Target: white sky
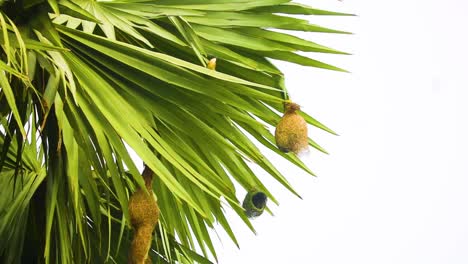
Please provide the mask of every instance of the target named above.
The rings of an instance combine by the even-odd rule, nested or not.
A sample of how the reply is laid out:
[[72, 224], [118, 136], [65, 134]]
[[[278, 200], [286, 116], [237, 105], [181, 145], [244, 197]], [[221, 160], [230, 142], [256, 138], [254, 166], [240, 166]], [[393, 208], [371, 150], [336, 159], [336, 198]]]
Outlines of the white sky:
[[311, 18], [313, 23], [355, 32], [352, 36], [337, 35], [301, 34], [301, 36], [338, 49], [351, 52], [354, 56], [320, 55], [314, 57], [350, 70], [352, 75], [285, 64], [280, 65], [285, 72], [289, 89], [294, 99], [300, 103], [306, 111], [339, 133], [339, 138], [311, 128], [310, 135], [331, 153], [327, 156], [313, 150], [307, 161], [318, 177], [314, 178], [278, 159], [276, 163], [304, 198], [300, 200], [283, 190], [259, 170], [260, 174], [282, 204], [273, 208], [275, 216], [263, 215], [253, 222], [259, 234], [254, 236], [228, 211], [241, 245], [241, 250], [237, 250], [226, 235], [220, 234], [223, 243], [218, 243], [219, 264], [256, 263], [379, 264], [415, 264], [468, 264], [468, 73], [466, 63], [468, 59], [467, 20], [468, 4], [464, 1], [413, 1], [315, 0], [301, 2], [325, 9], [356, 13], [360, 17], [342, 18]]

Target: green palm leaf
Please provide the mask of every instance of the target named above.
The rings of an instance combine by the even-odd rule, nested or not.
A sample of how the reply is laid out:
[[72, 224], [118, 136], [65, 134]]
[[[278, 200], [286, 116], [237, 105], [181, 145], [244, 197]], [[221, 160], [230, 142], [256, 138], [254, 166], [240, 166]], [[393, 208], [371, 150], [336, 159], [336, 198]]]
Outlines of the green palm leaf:
[[[289, 98], [282, 73], [269, 59], [288, 61], [307, 66], [339, 71], [345, 70], [305, 56], [297, 52], [345, 53], [293, 35], [287, 30], [332, 33], [349, 33], [312, 24], [289, 14], [346, 16], [350, 14], [320, 10], [286, 0], [247, 0], [73, 1], [64, 0], [52, 1], [36, 0], [32, 1], [1, 1], [0, 16], [0, 103], [0, 240], [10, 243], [0, 243], [0, 259], [2, 263], [126, 263], [132, 232], [128, 207], [129, 196], [138, 188], [145, 186], [138, 167], [144, 162], [154, 173], [153, 190], [161, 212], [159, 222], [153, 234], [150, 258], [157, 263], [210, 263], [217, 255], [209, 230], [219, 224], [237, 246], [236, 234], [223, 210], [231, 207], [248, 227], [255, 232], [241, 205], [237, 183], [245, 191], [256, 190], [264, 192], [273, 203], [278, 201], [251, 168], [253, 162], [295, 195], [299, 196], [287, 180], [264, 155], [259, 146], [266, 147], [312, 175], [312, 171], [296, 156], [279, 151], [269, 128], [279, 122], [285, 100]], [[306, 113], [300, 113], [308, 123], [332, 134], [336, 133]], [[212, 57], [217, 58], [216, 72], [205, 67]], [[309, 145], [322, 152], [328, 152], [310, 138]]]

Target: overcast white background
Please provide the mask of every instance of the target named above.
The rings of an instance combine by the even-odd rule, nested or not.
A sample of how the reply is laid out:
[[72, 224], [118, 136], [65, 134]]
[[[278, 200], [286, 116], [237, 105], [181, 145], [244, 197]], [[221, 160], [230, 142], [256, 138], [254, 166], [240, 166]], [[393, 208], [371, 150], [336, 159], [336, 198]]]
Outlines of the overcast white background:
[[223, 242], [218, 242], [219, 264], [245, 263], [388, 264], [464, 264], [468, 263], [468, 75], [467, 59], [468, 5], [465, 1], [414, 1], [314, 0], [301, 2], [320, 8], [355, 13], [359, 17], [343, 17], [312, 18], [310, 22], [354, 32], [355, 35], [300, 34], [305, 38], [355, 54], [350, 56], [320, 54], [314, 57], [349, 70], [351, 74], [340, 73], [286, 64], [280, 64], [286, 75], [288, 88], [296, 101], [309, 113], [339, 133], [339, 137], [311, 128], [309, 134], [331, 154], [325, 155], [313, 150], [306, 160], [318, 177], [314, 178], [276, 158], [275, 162], [303, 197], [303, 201], [283, 190], [262, 172], [258, 172], [280, 201], [280, 207], [272, 207], [275, 216], [264, 214], [253, 222], [259, 234], [254, 235], [238, 221], [234, 214], [228, 213], [234, 224], [241, 248], [237, 249], [223, 233], [219, 234]]

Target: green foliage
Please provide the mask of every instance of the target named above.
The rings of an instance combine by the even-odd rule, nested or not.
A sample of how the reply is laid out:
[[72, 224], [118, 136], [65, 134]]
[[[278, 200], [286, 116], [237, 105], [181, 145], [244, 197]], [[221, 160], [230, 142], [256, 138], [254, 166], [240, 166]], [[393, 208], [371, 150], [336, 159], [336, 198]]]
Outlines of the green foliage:
[[[231, 206], [248, 227], [255, 231], [239, 202], [233, 182], [237, 182], [246, 190], [255, 189], [265, 193], [272, 202], [277, 201], [248, 166], [248, 162], [254, 162], [291, 192], [296, 193], [285, 178], [244, 133], [250, 134], [260, 143], [311, 174], [310, 170], [294, 155], [280, 152], [268, 127], [278, 124], [284, 101], [288, 98], [283, 75], [268, 58], [293, 62], [303, 65], [341, 71], [337, 67], [300, 55], [297, 51], [347, 54], [289, 34], [284, 30], [337, 33], [348, 33], [317, 26], [288, 14], [323, 15], [350, 15], [316, 9], [286, 0], [201, 0], [117, 1], [19, 0], [1, 2], [0, 25], [0, 188], [0, 263], [126, 263], [131, 235], [128, 211], [129, 195], [144, 182], [128, 150], [128, 145], [155, 173], [153, 187], [161, 212], [150, 255], [156, 263], [210, 263], [208, 256], [217, 256], [208, 230], [218, 223], [237, 245], [235, 234], [224, 214], [223, 208]], [[308, 123], [330, 133], [334, 132], [307, 114], [301, 113]], [[216, 72], [205, 67], [212, 57], [217, 57]], [[327, 152], [310, 138], [310, 145], [322, 152]]]

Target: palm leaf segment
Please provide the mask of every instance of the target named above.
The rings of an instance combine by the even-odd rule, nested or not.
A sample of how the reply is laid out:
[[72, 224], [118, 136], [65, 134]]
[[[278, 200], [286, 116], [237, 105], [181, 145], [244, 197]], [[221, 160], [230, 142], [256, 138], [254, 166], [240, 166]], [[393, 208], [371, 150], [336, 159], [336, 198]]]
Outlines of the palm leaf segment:
[[[295, 53], [299, 51], [343, 54], [339, 51], [273, 29], [316, 32], [347, 33], [321, 27], [293, 17], [288, 14], [323, 15], [348, 15], [315, 9], [285, 0], [218, 0], [102, 1], [33, 0], [27, 1], [2, 1], [0, 20], [1, 35], [0, 86], [1, 155], [0, 160], [0, 238], [0, 255], [7, 263], [44, 261], [48, 263], [78, 263], [125, 262], [130, 236], [127, 205], [129, 194], [144, 183], [128, 150], [128, 145], [155, 172], [154, 189], [162, 214], [156, 231], [151, 257], [159, 262], [193, 262], [208, 263], [207, 256], [217, 256], [208, 230], [218, 222], [237, 245], [235, 235], [224, 215], [223, 206], [231, 206], [249, 227], [254, 230], [239, 204], [233, 181], [247, 190], [255, 189], [266, 193], [271, 200], [276, 200], [249, 167], [249, 162], [255, 163], [288, 189], [295, 193], [285, 178], [246, 135], [250, 135], [260, 143], [311, 174], [310, 170], [295, 156], [278, 151], [269, 127], [278, 123], [287, 94], [282, 73], [267, 58], [277, 59], [314, 67], [336, 70], [341, 69]], [[305, 113], [301, 113], [310, 124], [329, 132], [335, 133]], [[205, 68], [207, 63], [214, 56], [218, 62], [217, 71]], [[310, 145], [321, 151], [325, 151], [310, 138]]]

